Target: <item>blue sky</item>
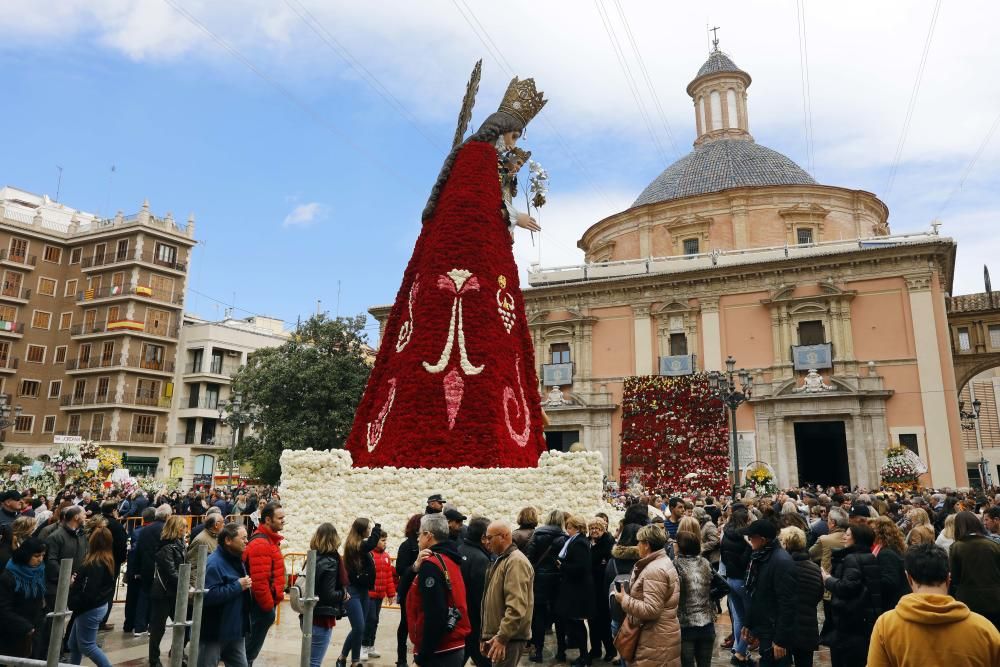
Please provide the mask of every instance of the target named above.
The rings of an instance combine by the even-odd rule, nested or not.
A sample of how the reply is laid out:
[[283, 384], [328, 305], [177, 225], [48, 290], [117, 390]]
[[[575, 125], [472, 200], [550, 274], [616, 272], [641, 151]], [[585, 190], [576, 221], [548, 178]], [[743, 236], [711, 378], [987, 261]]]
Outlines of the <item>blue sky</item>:
[[[468, 72], [477, 57], [485, 60], [474, 124], [495, 108], [511, 70], [536, 79], [551, 101], [524, 141], [551, 174], [550, 205], [541, 211], [541, 248], [522, 234], [515, 250], [523, 269], [533, 260], [550, 267], [583, 260], [574, 243], [591, 223], [625, 207], [665, 166], [691, 149], [694, 116], [684, 88], [707, 55], [705, 24], [721, 25], [721, 47], [755, 79], [749, 90], [751, 130], [758, 142], [783, 152], [808, 170], [796, 2], [655, 3], [631, 1], [594, 3], [478, 3], [471, 0], [432, 0], [420, 3], [347, 3], [304, 0], [226, 2], [202, 0], [11, 0], [1, 11], [5, 138], [0, 157], [0, 182], [54, 197], [59, 165], [64, 169], [60, 199], [69, 206], [106, 214], [135, 212], [147, 197], [155, 214], [196, 215], [198, 245], [192, 265], [187, 309], [206, 317], [221, 316], [226, 304], [236, 304], [237, 314], [266, 313], [293, 322], [321, 307], [331, 312], [345, 315], [392, 301], [417, 232], [421, 209], [449, 144]], [[980, 291], [982, 268], [1000, 249], [993, 227], [1000, 211], [1000, 194], [995, 175], [1000, 157], [1000, 137], [983, 143], [1000, 109], [1000, 91], [994, 82], [1000, 42], [977, 36], [975, 25], [996, 25], [998, 10], [989, 3], [947, 3], [940, 9], [893, 187], [886, 187], [935, 6], [934, 1], [843, 3], [834, 8], [805, 1], [814, 174], [820, 182], [872, 191], [888, 203], [893, 232], [922, 231], [939, 215], [943, 233], [960, 241], [955, 293]], [[642, 77], [638, 92], [663, 151], [658, 150], [627, 84], [604, 23], [608, 22], [635, 77], [645, 65], [666, 120], [662, 120]], [[266, 82], [189, 20], [191, 16], [254, 65]], [[984, 147], [960, 190], [957, 186], [979, 148]], [[643, 61], [640, 65], [628, 37], [630, 31]]]

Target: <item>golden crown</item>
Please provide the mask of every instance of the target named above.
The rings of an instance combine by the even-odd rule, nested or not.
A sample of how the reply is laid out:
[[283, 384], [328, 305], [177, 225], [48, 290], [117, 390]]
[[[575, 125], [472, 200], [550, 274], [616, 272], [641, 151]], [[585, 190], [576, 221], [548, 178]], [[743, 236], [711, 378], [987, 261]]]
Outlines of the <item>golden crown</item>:
[[543, 97], [543, 93], [536, 90], [534, 79], [530, 78], [523, 80], [514, 77], [509, 85], [498, 110], [510, 114], [522, 122], [525, 127], [547, 102]]
[[509, 153], [512, 158], [519, 159], [523, 163], [527, 163], [531, 156], [533, 152], [524, 150], [519, 147], [515, 147], [510, 149]]

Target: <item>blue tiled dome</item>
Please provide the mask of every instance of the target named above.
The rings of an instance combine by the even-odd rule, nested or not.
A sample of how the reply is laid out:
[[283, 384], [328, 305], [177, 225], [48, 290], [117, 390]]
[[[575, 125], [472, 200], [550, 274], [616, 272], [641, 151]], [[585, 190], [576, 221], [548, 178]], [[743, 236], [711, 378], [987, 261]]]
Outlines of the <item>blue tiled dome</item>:
[[646, 187], [632, 205], [637, 206], [740, 187], [755, 186], [816, 184], [816, 182], [808, 173], [787, 157], [770, 149], [743, 138], [737, 139], [720, 139], [703, 144], [671, 165]]

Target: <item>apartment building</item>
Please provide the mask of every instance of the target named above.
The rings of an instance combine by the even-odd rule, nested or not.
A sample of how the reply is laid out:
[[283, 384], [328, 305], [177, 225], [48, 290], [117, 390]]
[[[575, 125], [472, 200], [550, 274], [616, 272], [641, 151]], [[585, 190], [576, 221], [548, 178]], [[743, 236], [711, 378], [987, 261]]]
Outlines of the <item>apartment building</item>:
[[221, 321], [210, 321], [191, 315], [184, 316], [180, 333], [178, 364], [173, 375], [178, 396], [170, 418], [168, 467], [166, 473], [171, 478], [180, 478], [185, 486], [223, 484], [228, 480], [229, 469], [223, 470], [220, 463], [233, 443], [234, 430], [222, 423], [221, 417], [228, 416], [228, 407], [233, 398], [231, 391], [231, 378], [246, 361], [249, 354], [261, 348], [280, 346], [290, 339], [280, 319], [258, 316], [235, 320], [228, 315]]
[[168, 212], [163, 218], [153, 215], [146, 201], [137, 214], [104, 218], [67, 207], [46, 197], [5, 186], [0, 192], [0, 390], [20, 413], [2, 434], [6, 448], [36, 455], [52, 452], [56, 435], [78, 436], [117, 448], [127, 455], [127, 464], [137, 472], [156, 474], [167, 445], [168, 419], [173, 399], [178, 343], [191, 250], [195, 244], [193, 217], [180, 226]]

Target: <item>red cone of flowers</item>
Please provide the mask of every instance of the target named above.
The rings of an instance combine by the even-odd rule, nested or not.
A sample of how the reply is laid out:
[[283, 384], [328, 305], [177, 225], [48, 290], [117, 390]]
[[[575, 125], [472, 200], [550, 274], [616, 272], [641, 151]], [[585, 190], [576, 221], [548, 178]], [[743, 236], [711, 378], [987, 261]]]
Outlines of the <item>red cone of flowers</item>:
[[346, 444], [356, 466], [439, 467], [534, 467], [545, 446], [535, 360], [509, 234], [501, 214], [501, 197], [495, 148], [483, 142], [468, 142], [460, 151], [432, 216], [425, 221], [383, 333], [376, 361]]

